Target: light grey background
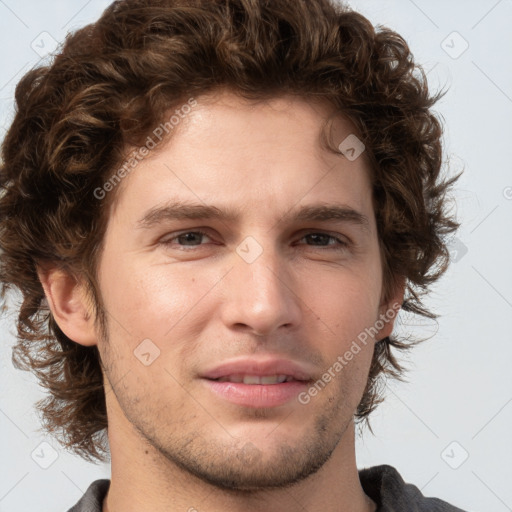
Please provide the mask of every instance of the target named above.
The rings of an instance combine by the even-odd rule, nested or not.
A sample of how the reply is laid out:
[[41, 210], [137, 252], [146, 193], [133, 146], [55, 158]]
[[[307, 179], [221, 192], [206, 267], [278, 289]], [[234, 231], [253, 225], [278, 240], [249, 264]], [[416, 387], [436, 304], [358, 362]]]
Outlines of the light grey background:
[[[512, 511], [512, 371], [512, 338], [510, 324], [512, 309], [512, 65], [509, 52], [512, 47], [512, 0], [477, 0], [352, 0], [350, 4], [374, 22], [389, 26], [405, 36], [417, 60], [425, 65], [432, 88], [448, 85], [450, 90], [436, 108], [445, 120], [445, 141], [451, 173], [466, 169], [457, 187], [456, 210], [462, 227], [453, 246], [453, 265], [433, 293], [428, 304], [442, 315], [437, 324], [404, 317], [397, 330], [414, 329], [418, 336], [429, 336], [431, 340], [416, 348], [409, 358], [408, 384], [390, 384], [387, 401], [373, 414], [374, 437], [366, 430], [357, 442], [358, 466], [363, 467], [384, 463], [396, 466], [405, 480], [418, 486], [425, 495], [440, 497], [468, 511]], [[41, 434], [32, 404], [43, 396], [32, 376], [14, 369], [9, 358], [14, 337], [14, 313], [1, 319], [0, 368], [0, 456], [0, 512], [49, 512], [64, 511], [74, 504], [94, 479], [110, 477], [109, 465], [91, 465], [63, 451], [55, 440]], [[58, 41], [62, 41], [66, 33], [96, 19], [108, 4], [109, 0], [19, 0], [0, 0], [0, 138], [12, 115], [12, 101], [15, 84]], [[51, 464], [46, 470], [39, 466]]]

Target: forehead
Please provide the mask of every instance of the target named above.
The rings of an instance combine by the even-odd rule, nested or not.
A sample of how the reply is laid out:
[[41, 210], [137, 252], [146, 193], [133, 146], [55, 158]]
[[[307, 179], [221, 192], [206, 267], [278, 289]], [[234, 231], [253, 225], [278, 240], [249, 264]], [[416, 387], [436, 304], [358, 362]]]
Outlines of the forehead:
[[180, 117], [169, 138], [158, 144], [121, 182], [117, 207], [128, 217], [163, 202], [175, 199], [226, 207], [234, 211], [235, 204], [245, 213], [260, 217], [272, 213], [278, 217], [294, 206], [311, 202], [344, 202], [359, 209], [371, 207], [369, 171], [364, 152], [358, 159], [350, 160], [325, 148], [323, 134], [329, 133], [334, 146], [356, 134], [352, 123], [340, 116], [332, 117], [333, 107], [324, 101], [285, 96], [251, 102], [227, 91], [195, 98], [195, 106]]

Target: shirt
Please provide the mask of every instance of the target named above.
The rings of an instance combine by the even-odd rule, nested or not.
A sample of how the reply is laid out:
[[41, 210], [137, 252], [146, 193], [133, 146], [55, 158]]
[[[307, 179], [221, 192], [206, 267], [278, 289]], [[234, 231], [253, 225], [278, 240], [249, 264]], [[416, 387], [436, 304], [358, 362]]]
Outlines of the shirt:
[[[461, 509], [451, 505], [439, 499], [425, 497], [415, 485], [405, 483], [396, 469], [388, 465], [383, 465], [359, 470], [359, 477], [364, 492], [377, 504], [377, 512], [466, 512]], [[67, 512], [102, 512], [102, 503], [109, 489], [110, 480], [102, 479], [92, 483], [78, 503]]]

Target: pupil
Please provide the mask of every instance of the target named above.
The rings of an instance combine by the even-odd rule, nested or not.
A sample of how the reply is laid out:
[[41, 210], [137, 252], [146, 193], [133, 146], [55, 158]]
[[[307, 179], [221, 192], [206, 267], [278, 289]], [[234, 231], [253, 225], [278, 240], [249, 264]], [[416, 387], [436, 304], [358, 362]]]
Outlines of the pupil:
[[[180, 240], [181, 241], [185, 241], [186, 246], [188, 241], [189, 242], [193, 242], [190, 244], [187, 245], [197, 245], [195, 244], [194, 244], [194, 238], [197, 238], [202, 236], [201, 234], [197, 233], [187, 233], [179, 236]], [[199, 241], [197, 240], [195, 240], [195, 241]]]
[[319, 245], [327, 245], [328, 241], [328, 235], [320, 234], [310, 234], [312, 235], [308, 235], [311, 239], [312, 237], [314, 242], [315, 240], [317, 241], [324, 242], [326, 243], [316, 244]]

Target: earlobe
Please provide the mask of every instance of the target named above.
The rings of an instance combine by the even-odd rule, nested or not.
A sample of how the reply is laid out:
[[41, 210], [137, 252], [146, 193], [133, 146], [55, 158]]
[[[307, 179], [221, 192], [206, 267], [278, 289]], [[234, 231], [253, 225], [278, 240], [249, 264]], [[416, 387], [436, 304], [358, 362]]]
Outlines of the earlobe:
[[94, 326], [94, 316], [89, 305], [84, 285], [74, 276], [64, 270], [56, 268], [46, 268], [38, 267], [38, 276], [44, 290], [47, 301], [53, 316], [59, 327], [66, 336], [77, 343], [86, 346], [92, 346], [98, 344]]
[[404, 299], [405, 293], [406, 281], [405, 277], [401, 276], [396, 280], [392, 293], [389, 298], [381, 304], [379, 320], [384, 324], [380, 330], [377, 338], [377, 340], [381, 340], [391, 335], [395, 321]]

